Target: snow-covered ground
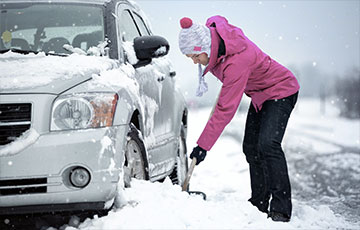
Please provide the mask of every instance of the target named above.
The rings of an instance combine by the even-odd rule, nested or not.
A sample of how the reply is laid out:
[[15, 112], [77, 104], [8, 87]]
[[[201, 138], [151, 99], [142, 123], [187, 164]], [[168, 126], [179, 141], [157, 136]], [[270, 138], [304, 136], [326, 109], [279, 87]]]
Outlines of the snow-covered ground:
[[[289, 171], [293, 189], [293, 213], [292, 220], [288, 223], [280, 223], [274, 222], [267, 218], [266, 214], [261, 213], [246, 200], [250, 197], [250, 183], [247, 163], [242, 152], [242, 142], [246, 113], [238, 113], [208, 155], [204, 162], [196, 167], [191, 182], [191, 190], [199, 190], [208, 194], [205, 202], [201, 197], [181, 192], [180, 186], [173, 186], [169, 179], [162, 183], [156, 183], [134, 180], [131, 188], [125, 190], [127, 205], [119, 209], [111, 211], [107, 216], [89, 218], [77, 225], [73, 218], [71, 225], [63, 225], [62, 229], [70, 230], [79, 229], [337, 229], [360, 229], [360, 142], [360, 121], [339, 118], [337, 110], [332, 103], [327, 104], [325, 115], [321, 115], [318, 100], [300, 99], [290, 119], [283, 143], [289, 166]], [[191, 110], [189, 114], [188, 147], [190, 153], [206, 122], [211, 108], [206, 108], [199, 110]]]

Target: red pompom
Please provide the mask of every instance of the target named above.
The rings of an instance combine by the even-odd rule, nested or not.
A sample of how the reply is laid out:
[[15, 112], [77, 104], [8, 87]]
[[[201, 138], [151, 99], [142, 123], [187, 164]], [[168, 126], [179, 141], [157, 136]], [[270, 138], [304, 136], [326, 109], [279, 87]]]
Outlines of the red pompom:
[[187, 28], [191, 27], [193, 23], [191, 19], [187, 17], [185, 17], [181, 19], [180, 22], [182, 28]]

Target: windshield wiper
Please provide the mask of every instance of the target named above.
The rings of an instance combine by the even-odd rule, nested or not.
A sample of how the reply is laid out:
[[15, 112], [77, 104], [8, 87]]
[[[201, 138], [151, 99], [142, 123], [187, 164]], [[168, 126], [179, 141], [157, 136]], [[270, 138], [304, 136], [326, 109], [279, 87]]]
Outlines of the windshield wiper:
[[[29, 50], [25, 50], [13, 48], [8, 49], [0, 50], [0, 54], [2, 54], [10, 51], [15, 53], [26, 54], [32, 53], [37, 54], [39, 53], [39, 51]], [[44, 54], [47, 54], [45, 55], [60, 56], [68, 56], [68, 54], [63, 54], [57, 53], [49, 52]]]
[[0, 50], [0, 53], [5, 53], [10, 51], [13, 52], [23, 54], [35, 53], [35, 54], [39, 53], [37, 51], [29, 50], [24, 50], [13, 48], [8, 49]]
[[58, 56], [65, 57], [70, 55], [63, 53], [59, 53], [49, 52], [44, 54], [46, 54], [47, 55]]

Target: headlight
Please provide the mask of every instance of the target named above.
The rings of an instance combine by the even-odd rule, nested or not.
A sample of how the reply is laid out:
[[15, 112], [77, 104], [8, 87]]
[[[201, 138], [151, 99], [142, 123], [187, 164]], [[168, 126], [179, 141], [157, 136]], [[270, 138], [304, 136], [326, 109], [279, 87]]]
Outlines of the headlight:
[[93, 128], [111, 126], [112, 124], [116, 106], [118, 98], [117, 94], [78, 94], [67, 96], [63, 96], [58, 98], [55, 102], [52, 109], [51, 129], [52, 131], [59, 130], [80, 129]]

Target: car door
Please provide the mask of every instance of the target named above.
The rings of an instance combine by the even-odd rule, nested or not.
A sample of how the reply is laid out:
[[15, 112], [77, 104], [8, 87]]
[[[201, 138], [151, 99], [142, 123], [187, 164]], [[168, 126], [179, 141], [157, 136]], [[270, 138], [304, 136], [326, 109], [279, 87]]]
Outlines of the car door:
[[[136, 69], [136, 77], [140, 85], [140, 94], [142, 103], [144, 106], [143, 116], [144, 124], [144, 130], [142, 130], [146, 145], [149, 157], [149, 167], [150, 178], [155, 178], [167, 172], [167, 169], [172, 162], [170, 162], [174, 151], [169, 151], [168, 143], [164, 141], [164, 137], [167, 131], [167, 120], [163, 113], [163, 83], [166, 78], [166, 73], [157, 65], [148, 65]], [[118, 19], [119, 35], [123, 43], [128, 42], [132, 42], [135, 37], [150, 34], [146, 27], [141, 27], [136, 24], [131, 8], [126, 4], [120, 4], [117, 15]], [[143, 30], [142, 34], [140, 30]]]
[[[152, 61], [152, 66], [155, 72], [154, 75], [160, 89], [158, 114], [155, 118], [155, 123], [160, 129], [159, 135], [157, 138], [159, 149], [159, 155], [156, 156], [161, 168], [163, 172], [169, 171], [173, 166], [177, 148], [177, 134], [175, 134], [175, 112], [176, 114], [175, 105], [175, 74], [170, 61], [167, 56], [159, 58], [154, 58]], [[141, 16], [135, 12], [132, 13], [133, 17], [142, 35], [150, 35], [150, 32]]]

